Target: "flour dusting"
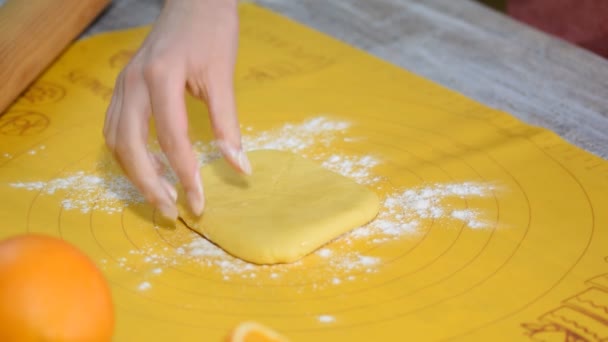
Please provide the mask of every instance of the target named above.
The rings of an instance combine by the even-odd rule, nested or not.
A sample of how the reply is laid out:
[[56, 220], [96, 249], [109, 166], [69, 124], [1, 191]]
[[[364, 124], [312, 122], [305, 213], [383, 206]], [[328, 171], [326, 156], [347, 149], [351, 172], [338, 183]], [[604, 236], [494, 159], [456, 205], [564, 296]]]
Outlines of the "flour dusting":
[[[485, 219], [481, 210], [467, 207], [467, 199], [489, 197], [497, 189], [491, 184], [473, 182], [423, 184], [418, 187], [385, 189], [379, 214], [375, 220], [336, 239], [303, 260], [287, 265], [262, 266], [254, 265], [233, 257], [196, 233], [186, 230], [177, 245], [152, 243], [130, 250], [127, 255], [100, 262], [105, 267], [113, 265], [127, 272], [134, 272], [146, 268], [150, 277], [162, 277], [166, 268], [190, 266], [197, 267], [204, 273], [216, 272], [225, 281], [236, 279], [250, 281], [279, 282], [308, 266], [307, 262], [312, 262], [320, 271], [331, 275], [324, 277], [324, 283], [316, 282], [314, 288], [331, 285], [340, 286], [379, 271], [383, 265], [382, 258], [372, 253], [373, 247], [412, 236], [424, 230], [426, 226], [440, 221], [451, 226], [455, 224], [474, 230], [478, 230], [492, 227]], [[317, 117], [300, 123], [289, 123], [272, 130], [257, 132], [251, 126], [244, 129], [243, 143], [246, 150], [269, 149], [289, 151], [300, 154], [319, 163], [322, 167], [350, 178], [360, 184], [371, 186], [379, 184], [386, 178], [375, 170], [383, 163], [382, 156], [362, 154], [345, 153], [332, 146], [337, 141], [355, 144], [364, 142], [364, 138], [346, 136], [351, 123], [322, 117]], [[123, 174], [109, 171], [100, 176], [98, 172], [76, 171], [54, 179], [10, 183], [11, 187], [36, 192], [46, 196], [57, 196], [63, 210], [78, 210], [83, 213], [98, 212], [109, 214], [119, 213], [134, 204], [144, 204], [144, 199]], [[201, 165], [210, 162], [220, 156], [214, 143], [199, 142], [193, 143]], [[138, 290], [145, 291], [151, 288], [153, 280], [148, 279], [137, 286]], [[333, 316], [319, 316], [319, 321], [326, 323], [333, 322]], [[314, 150], [319, 146], [330, 153]], [[452, 204], [460, 199], [458, 207]], [[41, 151], [43, 146], [32, 151]]]
[[37, 153], [46, 149], [46, 146], [44, 145], [40, 145], [35, 148], [28, 150], [26, 153], [30, 155], [36, 155]]
[[20, 182], [10, 183], [13, 188], [20, 188], [32, 191], [39, 191], [41, 194], [50, 195], [58, 194], [63, 196], [61, 203], [64, 210], [79, 210], [84, 213], [95, 211], [102, 211], [108, 213], [120, 212], [130, 204], [143, 203], [145, 198], [141, 195], [127, 178], [121, 175], [116, 175], [98, 176], [91, 173], [85, 173], [83, 170], [64, 177], [54, 179], [47, 181], [25, 182]]
[[150, 282], [146, 281], [140, 283], [138, 287], [139, 292], [140, 291], [144, 291], [149, 290], [152, 286]]
[[252, 136], [244, 136], [243, 141], [244, 148], [247, 150], [272, 149], [296, 152], [302, 152], [314, 145], [321, 144], [328, 147], [337, 137], [337, 133], [342, 133], [350, 127], [350, 123], [343, 121], [337, 121], [322, 117], [317, 117], [307, 120], [300, 124], [292, 124], [288, 123], [277, 129], [260, 133]]
[[318, 316], [318, 321], [322, 323], [331, 323], [335, 322], [335, 317], [330, 315], [322, 315]]
[[380, 163], [378, 159], [368, 155], [360, 156], [350, 156], [334, 154], [322, 162], [322, 166], [330, 170], [352, 179], [361, 184], [370, 184], [377, 183], [382, 177], [372, 175], [372, 169]]
[[[64, 210], [79, 210], [84, 213], [88, 213], [92, 211], [101, 211], [109, 214], [121, 212], [130, 205], [144, 203], [144, 198], [128, 179], [121, 174], [108, 173], [101, 176], [94, 172], [77, 171], [48, 181], [16, 182], [9, 184], [15, 188], [20, 188], [32, 191], [38, 191], [42, 194], [49, 195], [63, 195], [62, 206]], [[255, 134], [243, 136], [243, 146], [248, 151], [262, 149], [274, 149], [300, 153], [316, 144], [321, 144], [328, 146], [342, 133], [350, 126], [349, 122], [333, 120], [323, 117], [316, 117], [297, 124], [288, 123], [276, 129]], [[328, 160], [326, 165], [331, 169], [361, 179], [367, 176], [364, 169], [377, 163], [369, 157], [359, 158], [334, 156], [332, 160]], [[208, 143], [196, 141], [193, 146], [198, 156], [199, 164], [203, 165], [220, 157], [215, 142]], [[42, 145], [28, 151], [33, 155], [47, 147]], [[169, 180], [175, 182], [175, 176], [171, 173], [167, 173]], [[344, 159], [342, 163], [336, 162], [335, 157]], [[166, 160], [161, 154], [161, 159]]]
[[[395, 192], [386, 196], [378, 216], [375, 220], [340, 237], [333, 242], [319, 249], [307, 258], [316, 258], [314, 262], [320, 274], [325, 273], [331, 275], [313, 283], [315, 289], [327, 286], [338, 286], [379, 271], [383, 264], [381, 257], [363, 252], [369, 248], [414, 235], [423, 229], [422, 225], [430, 219], [440, 218], [449, 221], [453, 221], [471, 229], [488, 228], [480, 219], [481, 213], [472, 209], [452, 209], [443, 202], [449, 199], [458, 198], [462, 199], [489, 196], [494, 189], [491, 185], [466, 182], [453, 184], [435, 184]], [[212, 243], [191, 231], [187, 231], [188, 236], [183, 239], [185, 242], [174, 248], [160, 245], [151, 245], [145, 248], [130, 250], [128, 261], [119, 259], [124, 270], [128, 264], [142, 264], [154, 267], [153, 273], [162, 273], [163, 267], [173, 267], [194, 266], [201, 269], [201, 273], [218, 272], [225, 281], [237, 279], [243, 280], [278, 281], [303, 269], [303, 259], [291, 264], [267, 266], [254, 265], [230, 255]], [[353, 247], [356, 243], [360, 247]]]

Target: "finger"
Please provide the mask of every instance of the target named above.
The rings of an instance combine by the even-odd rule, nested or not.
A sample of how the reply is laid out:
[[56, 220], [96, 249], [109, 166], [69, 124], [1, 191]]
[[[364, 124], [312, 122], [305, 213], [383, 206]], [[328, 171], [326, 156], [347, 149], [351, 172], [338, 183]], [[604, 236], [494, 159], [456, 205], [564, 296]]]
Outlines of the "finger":
[[117, 128], [116, 145], [116, 156], [121, 166], [129, 178], [141, 192], [147, 201], [160, 211], [164, 217], [173, 221], [177, 220], [177, 209], [175, 204], [177, 195], [175, 189], [163, 178], [157, 173], [147, 147], [148, 123], [150, 109], [146, 90], [143, 84], [137, 87], [131, 88], [124, 93], [125, 100], [121, 109], [120, 118]]
[[[123, 105], [123, 92], [125, 88], [124, 82], [129, 81], [128, 85], [129, 89], [134, 89], [141, 86], [142, 79], [131, 68], [121, 72], [117, 78], [115, 88], [110, 105], [107, 112], [104, 124], [104, 135], [106, 139], [106, 144], [114, 156], [117, 157], [115, 150], [119, 124]], [[159, 156], [148, 151], [150, 160], [157, 174], [162, 175], [166, 172], [166, 168]], [[171, 186], [169, 182], [161, 178], [161, 184], [172, 197], [176, 199], [175, 189]], [[144, 127], [146, 128], [142, 134], [147, 136], [147, 122]], [[132, 76], [125, 79], [125, 74]], [[149, 113], [149, 106], [146, 106], [147, 113]], [[126, 168], [120, 165], [124, 172]], [[120, 160], [116, 159], [121, 164]]]
[[106, 111], [105, 120], [104, 118], [103, 132], [104, 138], [107, 137], [108, 131], [110, 126], [109, 124], [111, 120], [111, 118], [114, 113], [116, 106], [117, 99], [117, 95], [115, 92], [112, 96], [110, 103]]
[[252, 171], [251, 164], [243, 150], [242, 145], [239, 121], [238, 121], [232, 74], [228, 68], [221, 68], [229, 71], [210, 73], [208, 80], [206, 99], [209, 109], [212, 125], [219, 149], [233, 167], [246, 174], [250, 174]]
[[123, 79], [122, 72], [117, 79], [116, 84], [115, 90], [113, 94], [112, 100], [106, 116], [106, 122], [104, 128], [104, 133], [106, 144], [112, 153], [114, 154], [115, 147], [116, 143], [116, 133], [121, 111], [123, 99], [123, 90], [124, 88], [123, 83], [124, 79]]
[[146, 75], [146, 80], [150, 90], [151, 102], [159, 143], [173, 169], [184, 189], [191, 210], [196, 216], [201, 215], [204, 207], [204, 198], [198, 163], [188, 135], [188, 120], [185, 102], [185, 78], [177, 73], [168, 74], [159, 70], [152, 69]]
[[160, 156], [158, 154], [151, 151], [148, 151], [149, 157], [152, 163], [154, 168], [159, 175], [163, 175], [167, 172], [167, 168], [166, 168], [164, 163]]

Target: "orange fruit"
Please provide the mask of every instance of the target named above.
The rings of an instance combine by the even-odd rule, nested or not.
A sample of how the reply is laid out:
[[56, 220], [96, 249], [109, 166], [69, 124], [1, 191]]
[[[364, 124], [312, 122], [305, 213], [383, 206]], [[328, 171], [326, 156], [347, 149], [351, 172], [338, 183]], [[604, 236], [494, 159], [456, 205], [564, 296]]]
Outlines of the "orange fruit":
[[229, 334], [225, 341], [228, 342], [289, 342], [288, 339], [270, 328], [256, 322], [249, 321], [238, 324]]
[[111, 341], [114, 325], [113, 307], [110, 290], [102, 274], [91, 260], [72, 245], [60, 239], [41, 235], [20, 235], [0, 242], [0, 341]]

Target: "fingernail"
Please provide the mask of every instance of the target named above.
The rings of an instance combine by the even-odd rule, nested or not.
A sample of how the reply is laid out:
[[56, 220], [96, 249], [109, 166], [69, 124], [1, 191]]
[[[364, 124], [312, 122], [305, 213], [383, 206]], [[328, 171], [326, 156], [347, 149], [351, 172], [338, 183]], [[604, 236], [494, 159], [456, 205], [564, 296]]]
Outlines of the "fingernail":
[[200, 175], [200, 171], [197, 169], [195, 172], [195, 178], [194, 182], [195, 182], [196, 189], [187, 192], [188, 200], [190, 204], [192, 212], [197, 216], [199, 216], [202, 214], [204, 206], [204, 199], [202, 185]]
[[190, 202], [191, 209], [193, 213], [197, 216], [199, 216], [202, 214], [204, 203], [201, 196], [195, 191], [191, 191], [187, 193], [189, 204]]
[[195, 177], [194, 181], [198, 192], [202, 197], [203, 194], [203, 190], [201, 178], [200, 174], [200, 170], [197, 168], [195, 172]]
[[176, 189], [166, 180], [167, 179], [161, 178], [161, 183], [169, 195], [173, 202], [173, 203], [177, 202], [177, 193]]
[[174, 205], [164, 204], [160, 204], [158, 208], [162, 216], [166, 219], [171, 221], [175, 221], [177, 218], [178, 214], [177, 209]]
[[245, 152], [242, 150], [238, 150], [234, 148], [225, 142], [221, 140], [217, 142], [219, 148], [227, 158], [228, 158], [242, 170], [245, 174], [251, 174], [252, 170], [251, 164], [247, 157]]
[[252, 169], [251, 164], [245, 152], [241, 150], [238, 154], [238, 162], [241, 168], [246, 174], [250, 174], [252, 173]]

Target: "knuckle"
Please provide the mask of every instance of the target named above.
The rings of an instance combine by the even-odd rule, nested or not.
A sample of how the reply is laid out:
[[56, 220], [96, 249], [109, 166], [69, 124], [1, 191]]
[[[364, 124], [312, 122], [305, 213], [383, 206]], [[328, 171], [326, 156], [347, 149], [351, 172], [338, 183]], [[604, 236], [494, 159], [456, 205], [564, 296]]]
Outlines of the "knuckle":
[[113, 135], [111, 134], [109, 129], [108, 128], [104, 128], [103, 133], [104, 141], [105, 145], [109, 151], [114, 152], [115, 147], [115, 143]]
[[126, 88], [128, 88], [132, 87], [140, 81], [142, 77], [141, 73], [139, 69], [133, 65], [129, 65], [123, 70], [121, 74], [121, 78]]
[[161, 201], [157, 193], [155, 193], [151, 180], [144, 177], [140, 177], [132, 174], [128, 176], [129, 181], [133, 184], [134, 187], [138, 189], [140, 193], [146, 202], [150, 203], [153, 205], [158, 205]]
[[159, 80], [165, 77], [166, 71], [166, 63], [164, 63], [162, 59], [156, 59], [147, 63], [143, 67], [143, 76], [147, 82], [154, 82]]
[[114, 144], [112, 149], [115, 153], [121, 160], [122, 163], [128, 163], [131, 158], [132, 150], [131, 145], [120, 141], [116, 141], [112, 143]]
[[106, 134], [105, 137], [105, 144], [108, 149], [109, 150], [113, 152], [114, 152], [115, 148], [115, 144], [113, 140], [110, 136]]
[[232, 65], [224, 59], [213, 60], [213, 68], [209, 68], [208, 72], [204, 73], [205, 77], [204, 80], [206, 84], [218, 86], [224, 86], [228, 85], [232, 82], [234, 74], [232, 69]]
[[142, 195], [146, 201], [154, 206], [157, 206], [166, 202], [165, 196], [163, 196], [161, 188], [159, 188], [159, 182], [158, 178], [153, 175], [147, 176], [140, 175], [140, 177], [134, 180], [134, 182], [140, 191]]
[[165, 133], [163, 134], [159, 134], [158, 139], [159, 145], [160, 143], [161, 148], [169, 154], [174, 154], [176, 153], [178, 149], [180, 144], [180, 140], [178, 136], [174, 134]]
[[143, 182], [139, 182], [138, 187], [139, 188], [142, 195], [146, 201], [154, 206], [160, 205], [162, 201], [160, 197], [153, 189], [153, 187], [148, 182], [144, 181]]

